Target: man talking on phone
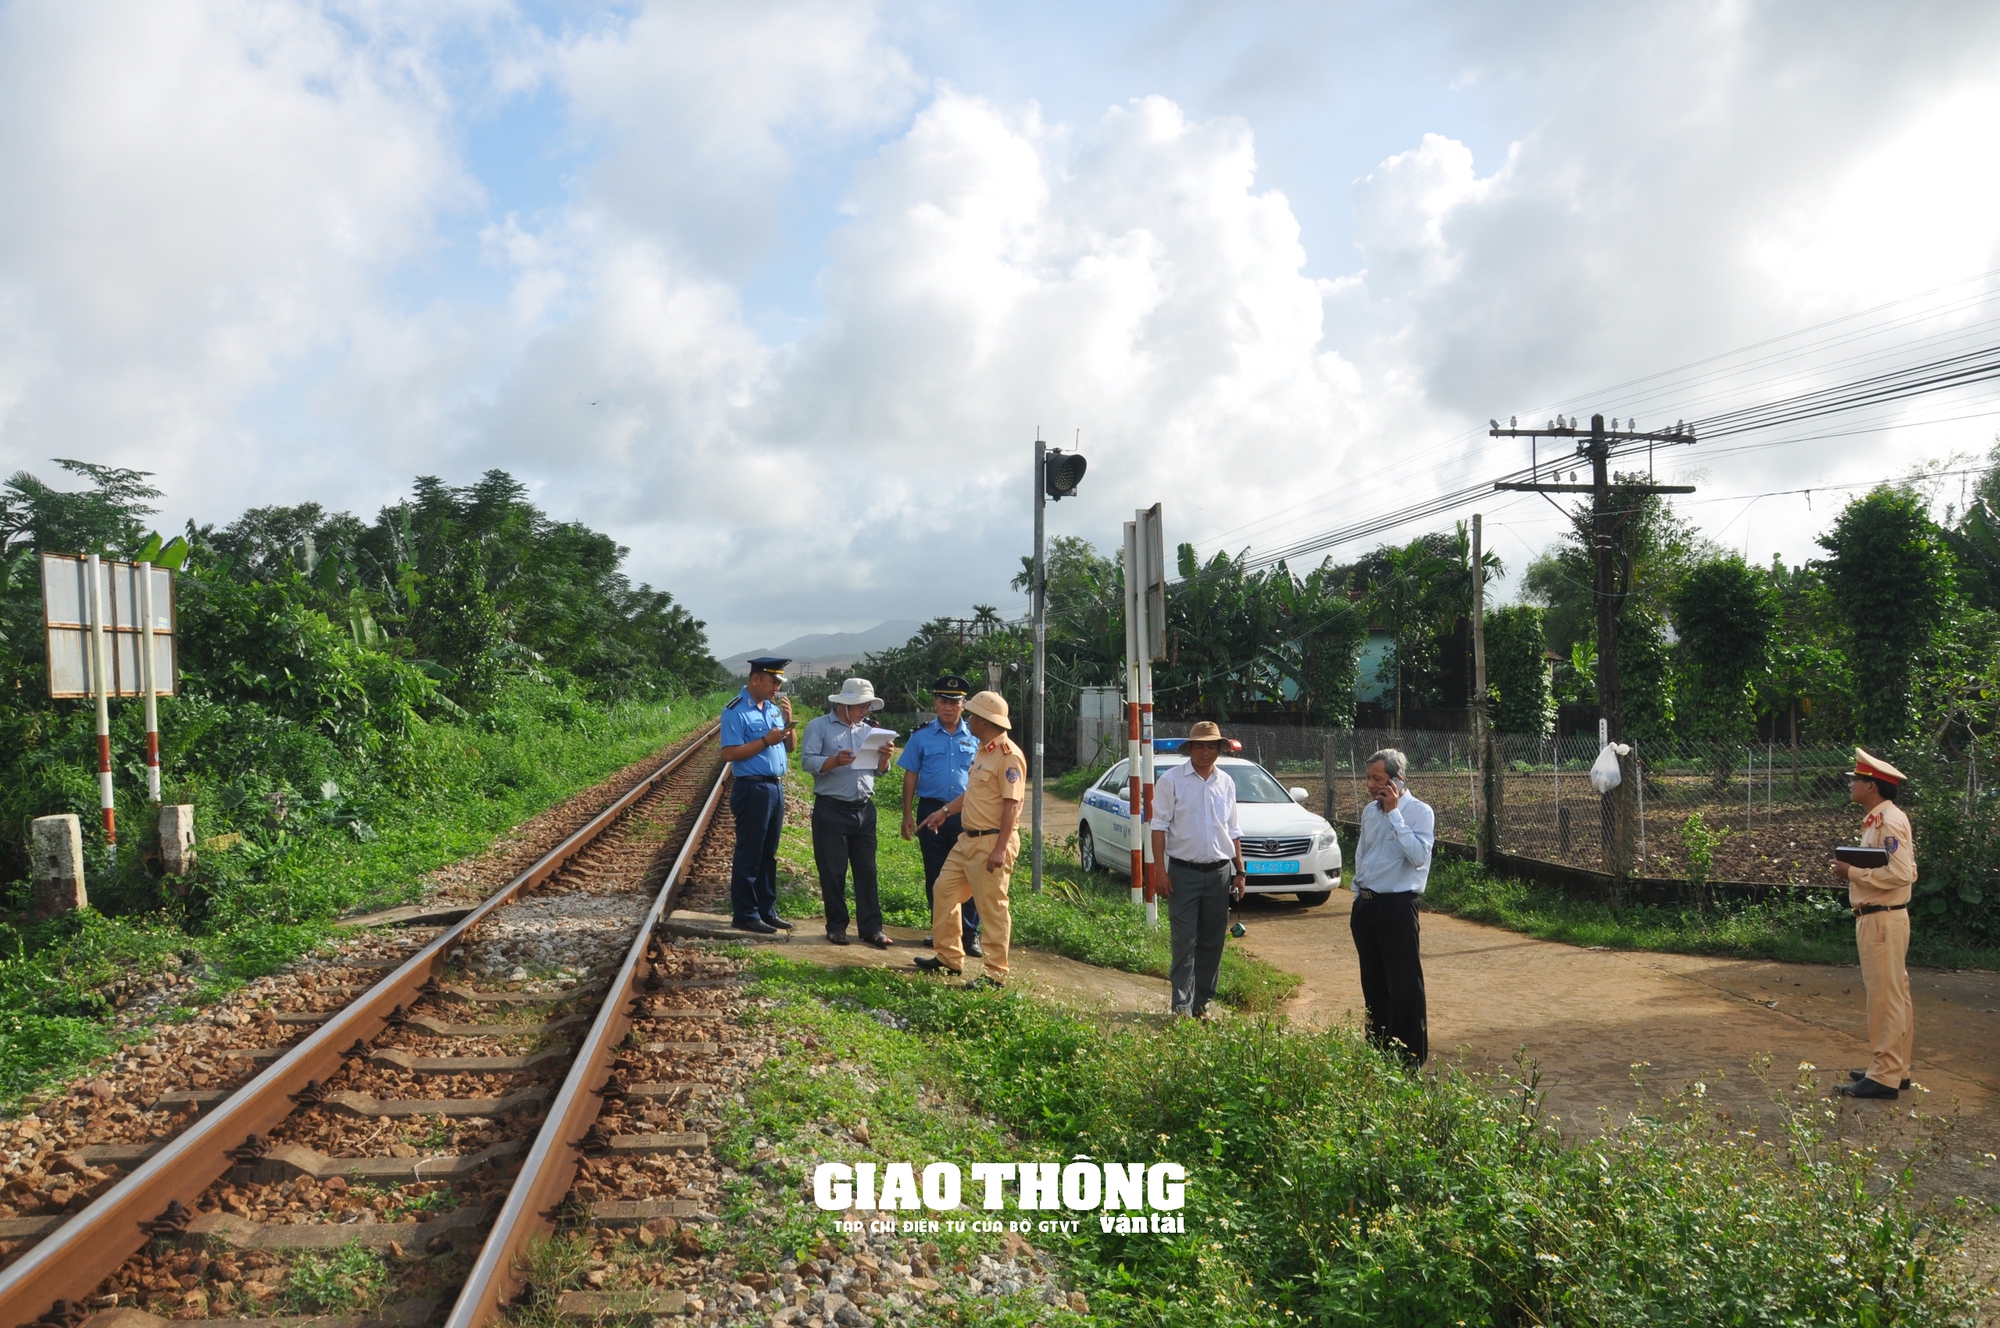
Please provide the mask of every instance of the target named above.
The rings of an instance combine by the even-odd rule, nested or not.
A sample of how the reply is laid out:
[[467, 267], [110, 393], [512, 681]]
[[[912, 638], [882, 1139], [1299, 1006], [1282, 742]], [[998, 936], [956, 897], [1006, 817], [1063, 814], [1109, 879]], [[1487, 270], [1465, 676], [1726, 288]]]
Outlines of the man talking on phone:
[[1370, 1042], [1395, 1051], [1415, 1068], [1428, 1058], [1427, 1011], [1420, 955], [1419, 900], [1426, 886], [1435, 836], [1435, 812], [1407, 790], [1405, 754], [1395, 749], [1383, 749], [1368, 758], [1366, 772], [1369, 801], [1363, 807], [1351, 882], [1355, 897], [1349, 925], [1357, 950]]

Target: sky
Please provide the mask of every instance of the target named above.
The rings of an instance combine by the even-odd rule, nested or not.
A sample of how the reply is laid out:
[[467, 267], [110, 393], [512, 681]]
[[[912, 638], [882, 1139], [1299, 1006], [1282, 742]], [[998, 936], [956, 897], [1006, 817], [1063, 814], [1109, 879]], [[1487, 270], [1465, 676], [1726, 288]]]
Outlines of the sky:
[[[1162, 502], [1168, 541], [1259, 554], [1522, 466], [1527, 448], [1485, 436], [1487, 420], [1598, 412], [1655, 427], [1994, 342], [2000, 266], [2000, 7], [1954, 4], [1211, 3], [634, 3], [336, 0], [0, 0], [0, 468], [56, 479], [55, 456], [154, 471], [166, 528], [304, 500], [370, 515], [427, 473], [461, 484], [496, 466], [517, 475], [549, 513], [609, 531], [631, 549], [629, 568], [704, 618], [717, 654], [883, 621], [1024, 605], [1009, 583], [1030, 543], [1032, 440], [1079, 447], [1091, 464], [1080, 495], [1049, 509], [1049, 529], [1113, 548], [1132, 509]], [[1979, 387], [1817, 425], [1662, 453], [1658, 475], [1699, 488], [1680, 508], [1718, 542], [1758, 561], [1813, 557], [1815, 536], [1858, 487], [1930, 464], [1942, 505], [2000, 429], [2000, 396]], [[1513, 579], [1565, 520], [1539, 496], [1502, 495], [1386, 533], [1406, 538], [1478, 509]], [[1374, 540], [1310, 552], [1351, 560]]]

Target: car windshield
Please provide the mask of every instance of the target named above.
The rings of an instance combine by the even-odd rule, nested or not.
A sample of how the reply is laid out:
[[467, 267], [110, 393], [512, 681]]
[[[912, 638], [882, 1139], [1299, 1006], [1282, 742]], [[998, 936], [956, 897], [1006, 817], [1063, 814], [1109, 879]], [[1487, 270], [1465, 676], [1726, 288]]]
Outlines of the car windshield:
[[1219, 768], [1228, 773], [1235, 782], [1239, 803], [1288, 803], [1292, 800], [1286, 790], [1259, 765], [1222, 763]]
[[[1248, 763], [1218, 762], [1218, 769], [1228, 774], [1236, 785], [1238, 803], [1288, 803], [1292, 801], [1287, 791], [1267, 772], [1259, 765]], [[1168, 768], [1185, 763], [1184, 758], [1157, 762], [1155, 770], [1162, 773]]]

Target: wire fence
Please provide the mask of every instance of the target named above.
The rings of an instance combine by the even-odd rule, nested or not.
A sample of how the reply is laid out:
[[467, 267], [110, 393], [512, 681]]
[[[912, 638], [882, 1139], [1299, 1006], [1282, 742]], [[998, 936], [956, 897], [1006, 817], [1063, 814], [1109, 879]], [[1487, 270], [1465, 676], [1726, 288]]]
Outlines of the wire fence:
[[[1851, 766], [1850, 747], [1682, 743], [1636, 750], [1634, 875], [1685, 880], [1689, 872], [1689, 823], [1699, 816], [1695, 837], [1715, 836], [1709, 877], [1714, 880], [1768, 884], [1826, 884], [1832, 846], [1852, 841], [1859, 828], [1842, 777]], [[1439, 839], [1469, 845], [1475, 840], [1480, 806], [1480, 765], [1469, 734], [1410, 730], [1339, 730], [1230, 724], [1224, 731], [1288, 786], [1307, 788], [1307, 804], [1334, 821], [1356, 823], [1367, 796], [1365, 765], [1372, 753], [1392, 747], [1406, 754], [1411, 793], [1434, 809]], [[1497, 849], [1510, 855], [1594, 871], [1610, 870], [1615, 795], [1599, 795], [1588, 779], [1599, 751], [1594, 734], [1545, 739], [1505, 734], [1494, 737], [1498, 761]], [[1165, 721], [1155, 724], [1158, 737], [1185, 736], [1190, 724]]]

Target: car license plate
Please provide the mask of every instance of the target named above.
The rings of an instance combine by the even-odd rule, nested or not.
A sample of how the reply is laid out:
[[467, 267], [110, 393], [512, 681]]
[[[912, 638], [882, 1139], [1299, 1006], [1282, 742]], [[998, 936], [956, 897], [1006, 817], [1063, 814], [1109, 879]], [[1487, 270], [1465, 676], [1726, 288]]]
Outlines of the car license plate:
[[1245, 860], [1245, 870], [1247, 875], [1275, 874], [1298, 874], [1301, 866], [1297, 860]]

